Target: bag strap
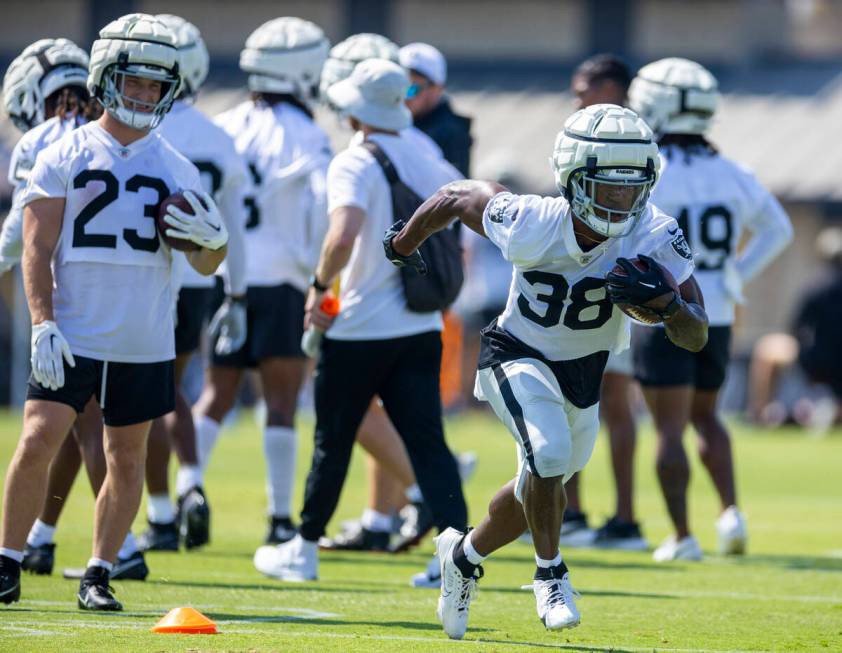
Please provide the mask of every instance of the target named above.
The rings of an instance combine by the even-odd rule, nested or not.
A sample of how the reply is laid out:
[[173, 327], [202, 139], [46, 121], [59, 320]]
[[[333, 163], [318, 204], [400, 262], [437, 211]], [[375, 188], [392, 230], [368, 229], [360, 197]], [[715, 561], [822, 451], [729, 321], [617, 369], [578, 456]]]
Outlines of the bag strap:
[[364, 141], [362, 145], [375, 159], [382, 169], [388, 182], [391, 186], [397, 183], [402, 183], [392, 162], [377, 143], [369, 141]]

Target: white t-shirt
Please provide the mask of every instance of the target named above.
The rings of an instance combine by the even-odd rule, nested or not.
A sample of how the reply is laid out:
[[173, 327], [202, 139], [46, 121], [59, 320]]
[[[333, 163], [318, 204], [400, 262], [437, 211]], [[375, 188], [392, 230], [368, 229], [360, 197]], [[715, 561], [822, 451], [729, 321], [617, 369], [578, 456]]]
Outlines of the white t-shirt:
[[325, 175], [332, 153], [327, 135], [316, 123], [301, 110], [284, 102], [271, 107], [248, 101], [216, 117], [214, 121], [234, 139], [236, 148], [249, 167], [254, 188], [245, 234], [247, 258], [246, 273], [248, 286], [272, 286], [288, 283], [304, 292], [317, 261], [322, 241], [327, 229], [327, 214], [325, 200]]
[[125, 147], [93, 122], [71, 132], [39, 153], [21, 200], [22, 207], [39, 198], [66, 198], [61, 233], [52, 259], [54, 318], [74, 354], [105, 361], [136, 363], [158, 362], [174, 358], [173, 296], [171, 281], [171, 251], [158, 236], [156, 221], [159, 204], [177, 189], [197, 189], [200, 185], [197, 169], [154, 132]]
[[599, 351], [620, 351], [628, 347], [629, 319], [609, 301], [604, 285], [605, 275], [614, 267], [618, 257], [633, 258], [642, 253], [650, 256], [668, 269], [680, 285], [693, 273], [693, 263], [676, 221], [649, 204], [632, 232], [626, 237], [609, 239], [589, 252], [583, 252], [576, 240], [573, 228], [573, 217], [568, 201], [561, 197], [544, 197], [498, 193], [489, 203], [483, 215], [483, 224], [486, 234], [515, 268], [506, 308], [498, 321], [499, 326], [552, 361], [576, 359]]
[[[696, 269], [695, 275], [703, 294], [706, 310], [711, 326], [731, 325], [734, 320], [734, 302], [724, 288], [723, 271], [726, 265], [734, 265], [743, 281], [749, 281], [776, 257], [792, 237], [792, 227], [787, 215], [777, 200], [759, 184], [754, 175], [742, 167], [718, 155], [695, 155], [689, 158], [680, 149], [673, 147], [661, 153], [662, 166], [660, 178], [649, 200], [678, 221], [694, 254]], [[751, 232], [751, 238], [739, 256], [736, 250], [745, 229]]]
[[[365, 211], [365, 220], [355, 242], [349, 262], [342, 272], [340, 282], [340, 313], [327, 333], [328, 338], [340, 340], [386, 339], [413, 335], [442, 328], [441, 313], [414, 313], [407, 308], [398, 268], [388, 261], [383, 252], [382, 240], [386, 230], [395, 222], [390, 188], [379, 164], [367, 150], [358, 145], [353, 145], [333, 158], [328, 171], [328, 211], [332, 212], [339, 207], [357, 207]], [[402, 135], [375, 134], [368, 138], [380, 146], [392, 162], [401, 180], [422, 198], [429, 197], [443, 185], [454, 180], [450, 166], [418, 150]]]
[[83, 121], [74, 117], [64, 120], [56, 116], [35, 127], [24, 134], [16, 144], [11, 155], [8, 179], [13, 188], [12, 203], [9, 213], [3, 222], [0, 238], [0, 257], [18, 261], [22, 252], [23, 226], [23, 208], [19, 201], [35, 163], [38, 153], [45, 148], [79, 126]]
[[[243, 254], [243, 232], [246, 216], [245, 198], [251, 191], [250, 175], [243, 159], [236, 151], [232, 138], [223, 130], [196, 108], [182, 101], [176, 101], [158, 128], [158, 132], [180, 153], [192, 162], [199, 170], [203, 189], [214, 198], [226, 223], [229, 235], [228, 254], [225, 261], [226, 279], [229, 292], [241, 295], [245, 290], [245, 260]], [[208, 288], [215, 286], [213, 275], [201, 275], [192, 268], [181, 253], [176, 253], [174, 259], [180, 271], [181, 287]]]

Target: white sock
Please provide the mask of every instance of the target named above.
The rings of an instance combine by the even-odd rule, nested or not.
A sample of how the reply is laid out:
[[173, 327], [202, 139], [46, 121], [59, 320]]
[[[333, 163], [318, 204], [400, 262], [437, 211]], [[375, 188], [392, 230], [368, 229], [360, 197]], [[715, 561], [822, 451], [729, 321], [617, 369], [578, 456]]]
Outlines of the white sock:
[[179, 497], [183, 496], [190, 490], [195, 487], [202, 487], [204, 483], [203, 478], [203, 473], [201, 467], [196, 465], [183, 465], [178, 469], [176, 480], [176, 492]]
[[200, 466], [203, 471], [207, 469], [210, 456], [218, 438], [220, 430], [220, 424], [211, 418], [205, 415], [194, 415], [194, 425], [196, 436], [196, 442], [198, 458]]
[[541, 558], [536, 555], [535, 557], [537, 566], [540, 568], [549, 568], [554, 567], [560, 565], [562, 561], [562, 557], [559, 551], [556, 556], [551, 560], [546, 560]]
[[267, 491], [269, 506], [269, 515], [277, 517], [285, 517], [290, 515], [291, 509], [291, 501], [295, 478], [297, 435], [293, 428], [277, 426], [265, 426], [264, 431], [264, 451], [267, 467]]
[[385, 532], [390, 532], [392, 527], [392, 520], [391, 516], [366, 507], [361, 518], [361, 525], [367, 530], [380, 533]]
[[88, 561], [87, 566], [89, 568], [95, 566], [101, 567], [106, 569], [110, 574], [113, 569], [113, 563], [97, 558], [93, 557]]
[[416, 483], [406, 488], [405, 495], [408, 501], [412, 503], [423, 503], [423, 497], [419, 487], [417, 483]]
[[158, 524], [168, 524], [175, 522], [175, 512], [173, 504], [168, 494], [159, 494], [153, 495], [149, 494], [147, 502], [147, 516], [150, 522]]
[[39, 519], [36, 519], [27, 537], [27, 544], [33, 547], [37, 547], [46, 544], [52, 544], [56, 527], [47, 524]]
[[482, 555], [477, 552], [472, 543], [472, 538], [474, 531], [470, 531], [463, 541], [462, 545], [465, 556], [470, 563], [475, 566], [480, 564], [488, 557]]
[[124, 541], [124, 542], [117, 555], [118, 559], [126, 559], [130, 557], [139, 550], [138, 549], [133, 533], [129, 532]]
[[20, 551], [2, 547], [0, 547], [0, 555], [11, 559], [21, 563], [23, 559], [24, 555], [22, 551]]

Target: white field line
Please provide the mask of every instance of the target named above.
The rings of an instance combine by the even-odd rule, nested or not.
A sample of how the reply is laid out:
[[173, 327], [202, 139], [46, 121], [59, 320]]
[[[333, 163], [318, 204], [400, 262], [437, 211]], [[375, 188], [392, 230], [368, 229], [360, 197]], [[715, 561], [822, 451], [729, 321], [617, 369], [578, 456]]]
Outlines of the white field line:
[[[214, 604], [190, 604], [191, 607], [201, 610], [212, 610], [259, 611], [272, 612], [286, 615], [293, 619], [305, 619], [336, 618], [343, 615], [305, 608], [286, 606], [268, 606], [246, 605], [230, 606]], [[120, 613], [124, 615], [138, 615], [142, 616], [149, 615], [163, 615], [161, 609], [152, 604], [140, 604], [142, 609]], [[21, 606], [32, 605], [66, 607], [73, 604], [69, 601], [29, 600], [20, 601]], [[241, 617], [236, 620], [250, 619], [246, 614]]]
[[[665, 647], [644, 647], [615, 644], [604, 646], [583, 642], [564, 644], [557, 644], [475, 639], [457, 641], [445, 638], [443, 634], [439, 637], [431, 637], [342, 633], [321, 630], [288, 632], [280, 629], [272, 632], [272, 637], [296, 638], [307, 637], [311, 638], [367, 640], [405, 642], [426, 642], [432, 644], [455, 646], [478, 646], [499, 645], [521, 648], [543, 648], [580, 651], [584, 646], [593, 651], [601, 651], [611, 653], [619, 649], [636, 653], [767, 653], [769, 651], [737, 649], [677, 648]], [[50, 625], [66, 625], [73, 628], [81, 627], [108, 630], [124, 629], [145, 630], [148, 626], [123, 623], [125, 619], [120, 619], [120, 623], [108, 624], [81, 623], [73, 620], [51, 621]], [[7, 636], [75, 636], [74, 632], [52, 632], [22, 627], [0, 625], [0, 638]], [[264, 634], [268, 631], [246, 628], [226, 628], [219, 634]], [[2, 633], [9, 630], [22, 632]]]
[[[780, 596], [769, 594], [760, 594], [735, 592], [673, 591], [668, 589], [664, 591], [664, 598], [676, 597], [681, 598], [715, 598], [756, 601], [780, 601]], [[842, 596], [793, 595], [787, 595], [787, 600], [809, 603], [842, 603]], [[635, 590], [629, 589], [605, 589], [589, 588], [581, 591], [583, 597], [587, 597], [589, 593], [596, 595], [609, 594], [613, 591], [619, 591], [630, 594], [634, 594]], [[533, 588], [532, 583], [522, 585], [520, 589], [527, 592], [532, 592]]]

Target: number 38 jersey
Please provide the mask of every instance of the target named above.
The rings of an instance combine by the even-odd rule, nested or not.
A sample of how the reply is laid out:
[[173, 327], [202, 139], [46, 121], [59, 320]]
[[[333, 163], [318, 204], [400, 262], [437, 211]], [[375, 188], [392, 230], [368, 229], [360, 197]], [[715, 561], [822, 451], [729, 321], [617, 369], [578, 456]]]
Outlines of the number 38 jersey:
[[174, 358], [173, 300], [171, 282], [171, 251], [158, 236], [156, 218], [161, 202], [176, 190], [200, 188], [198, 170], [154, 132], [124, 147], [94, 122], [72, 131], [39, 153], [21, 202], [24, 206], [40, 198], [66, 198], [60, 236], [52, 259], [54, 319], [69, 343], [73, 353], [98, 360], [133, 363], [158, 362]]
[[634, 258], [642, 253], [650, 256], [667, 268], [680, 285], [693, 271], [692, 257], [676, 221], [650, 204], [632, 232], [625, 237], [611, 239], [584, 253], [576, 241], [570, 204], [564, 198], [514, 194], [503, 192], [491, 199], [483, 215], [483, 225], [487, 236], [514, 266], [513, 277], [505, 310], [498, 320], [498, 326], [551, 361], [565, 361], [579, 358], [601, 351], [621, 350], [628, 346], [629, 319], [609, 301], [604, 285], [605, 275], [614, 267], [618, 257]]
[[[783, 249], [792, 237], [792, 229], [788, 216], [775, 198], [744, 168], [715, 153], [688, 154], [676, 147], [668, 147], [661, 154], [662, 165], [660, 178], [650, 197], [652, 203], [676, 218], [693, 252], [696, 268], [695, 275], [705, 300], [705, 307], [711, 326], [728, 326], [734, 321], [734, 300], [726, 289], [726, 275], [737, 275], [739, 285], [752, 279]], [[745, 229], [753, 234], [738, 256], [737, 247]]]

